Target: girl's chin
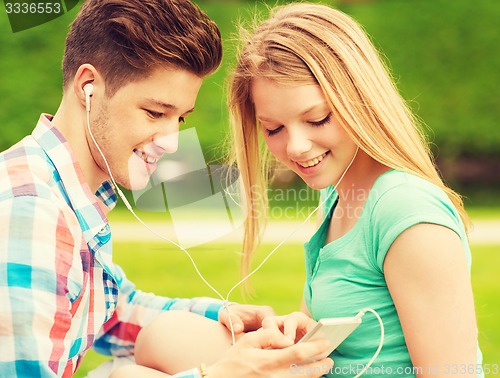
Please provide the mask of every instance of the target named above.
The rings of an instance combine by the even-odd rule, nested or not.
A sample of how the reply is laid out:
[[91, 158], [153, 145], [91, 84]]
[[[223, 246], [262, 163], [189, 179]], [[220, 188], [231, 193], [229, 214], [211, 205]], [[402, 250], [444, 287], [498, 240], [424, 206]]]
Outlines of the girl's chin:
[[326, 188], [331, 185], [330, 184], [329, 182], [326, 182], [322, 180], [313, 180], [309, 178], [305, 178], [301, 177], [304, 182], [312, 189], [317, 190], [321, 190]]

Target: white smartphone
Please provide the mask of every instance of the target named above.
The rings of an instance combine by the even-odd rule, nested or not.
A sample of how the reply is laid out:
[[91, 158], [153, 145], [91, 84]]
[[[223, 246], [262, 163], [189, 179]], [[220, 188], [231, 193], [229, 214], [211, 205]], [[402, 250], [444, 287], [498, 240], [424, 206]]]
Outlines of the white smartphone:
[[355, 317], [328, 318], [320, 319], [316, 325], [305, 335], [299, 340], [299, 343], [305, 342], [321, 338], [328, 339], [330, 342], [330, 347], [327, 351], [304, 362], [305, 363], [316, 361], [325, 358], [333, 352], [362, 322], [361, 316], [353, 316]]

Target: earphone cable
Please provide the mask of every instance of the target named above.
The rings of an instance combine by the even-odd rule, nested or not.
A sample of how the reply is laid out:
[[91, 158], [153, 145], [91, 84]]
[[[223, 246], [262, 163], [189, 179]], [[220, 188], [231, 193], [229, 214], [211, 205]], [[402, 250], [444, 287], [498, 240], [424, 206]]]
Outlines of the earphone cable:
[[[258, 266], [237, 283], [228, 293], [227, 298], [228, 299], [230, 295], [237, 287], [243, 283], [258, 271], [274, 254], [282, 245], [286, 242], [301, 228], [306, 224], [309, 220], [326, 202], [334, 192], [334, 189], [326, 197], [306, 218], [299, 226], [294, 229], [268, 254]], [[355, 159], [359, 150], [358, 146], [353, 157], [347, 167], [344, 171], [337, 183], [334, 187], [336, 191], [338, 186], [343, 179], [347, 172], [349, 170]]]
[[[225, 298], [221, 293], [212, 286], [200, 271], [195, 261], [189, 252], [179, 244], [172, 240], [160, 234], [151, 228], [137, 215], [121, 190], [118, 186], [111, 171], [110, 167], [105, 156], [93, 135], [90, 124], [90, 106], [87, 106], [86, 111], [87, 128], [93, 142], [104, 161], [111, 180], [115, 189], [127, 208], [136, 219], [147, 229], [153, 234], [163, 240], [173, 245], [183, 251], [190, 261], [198, 275], [202, 280], [223, 302], [223, 308], [227, 311], [230, 329], [232, 337], [232, 344], [236, 343], [234, 329], [229, 308], [229, 298], [233, 291], [258, 271], [290, 237], [294, 235], [312, 216], [316, 211], [322, 207], [335, 190], [332, 190], [326, 198], [307, 216], [305, 220], [282, 240], [266, 257], [258, 266], [232, 287]], [[336, 189], [353, 163], [359, 150], [358, 146], [353, 157], [334, 187]], [[87, 99], [88, 104], [90, 95], [86, 92]]]

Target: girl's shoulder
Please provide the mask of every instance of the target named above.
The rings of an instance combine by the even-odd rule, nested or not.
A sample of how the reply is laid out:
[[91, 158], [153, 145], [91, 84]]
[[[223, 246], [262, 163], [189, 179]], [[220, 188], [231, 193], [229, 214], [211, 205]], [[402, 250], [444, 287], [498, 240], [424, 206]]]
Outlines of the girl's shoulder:
[[392, 227], [397, 224], [403, 224], [407, 222], [415, 223], [435, 223], [449, 226], [455, 229], [461, 227], [461, 219], [457, 210], [443, 189], [431, 182], [416, 175], [398, 170], [391, 170], [381, 175], [373, 186], [368, 199], [367, 204], [370, 209], [369, 216], [372, 227], [376, 225], [385, 225], [383, 228]]
[[446, 195], [442, 189], [429, 181], [414, 174], [395, 169], [392, 169], [380, 175], [373, 185], [373, 189], [380, 191], [388, 191], [394, 188], [402, 187], [406, 189], [413, 189], [420, 191], [440, 192]]
[[415, 225], [424, 223], [442, 226], [450, 229], [458, 234], [467, 249], [467, 237], [459, 213], [443, 189], [429, 181], [412, 174], [401, 171], [394, 170], [385, 173], [378, 178], [373, 187], [367, 204], [369, 211], [364, 223], [366, 234], [369, 238], [372, 251], [375, 257], [379, 269], [383, 272], [383, 263], [388, 250], [396, 238], [404, 231]]
[[369, 200], [375, 204], [381, 201], [386, 202], [394, 202], [400, 204], [410, 204], [422, 201], [426, 202], [432, 199], [446, 204], [452, 206], [451, 201], [442, 188], [427, 180], [410, 173], [399, 170], [390, 170], [379, 176], [372, 188], [369, 195]]

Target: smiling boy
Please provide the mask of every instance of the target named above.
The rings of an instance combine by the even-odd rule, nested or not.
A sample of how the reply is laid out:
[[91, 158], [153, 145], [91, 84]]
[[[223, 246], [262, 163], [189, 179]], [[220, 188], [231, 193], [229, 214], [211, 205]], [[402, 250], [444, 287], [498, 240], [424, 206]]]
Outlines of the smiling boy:
[[[112, 174], [117, 183], [129, 189], [144, 188], [161, 155], [176, 151], [179, 125], [195, 106], [195, 101], [203, 79], [219, 66], [222, 56], [220, 33], [216, 25], [197, 7], [187, 0], [86, 0], [68, 33], [63, 62], [64, 87], [62, 101], [55, 115], [42, 114], [32, 134], [0, 154], [0, 341], [0, 377], [71, 377], [90, 347], [104, 354], [120, 356], [133, 355], [138, 332], [158, 315], [171, 310], [184, 310], [200, 315], [196, 318], [218, 320], [225, 326], [229, 321], [220, 301], [207, 298], [177, 299], [159, 297], [138, 291], [112, 259], [111, 234], [106, 215], [116, 204], [117, 198], [114, 187], [109, 180]], [[289, 368], [290, 364], [317, 354], [327, 347], [320, 343], [295, 346], [278, 351], [263, 350], [291, 346], [279, 332], [261, 331], [247, 334], [217, 366], [217, 371], [237, 377], [243, 363], [269, 375]], [[268, 307], [233, 305], [233, 322], [240, 332], [257, 330], [266, 315], [274, 314]], [[176, 377], [200, 377], [203, 372], [191, 365], [191, 369], [174, 373]], [[151, 369], [137, 367], [140, 377], [166, 376]], [[220, 334], [227, 331], [218, 322], [202, 323]], [[92, 93], [84, 91], [92, 85]], [[215, 347], [207, 342], [207, 349]]]
[[173, 299], [156, 297], [136, 291], [123, 272], [112, 260], [111, 233], [105, 214], [115, 206], [117, 198], [105, 163], [87, 127], [84, 85], [92, 84], [90, 127], [93, 137], [102, 150], [117, 182], [127, 188], [145, 186], [159, 156], [176, 150], [177, 137], [173, 137], [184, 117], [193, 110], [202, 79], [219, 67], [222, 56], [220, 35], [217, 26], [189, 1], [156, 1], [90, 0], [84, 3], [67, 37], [63, 63], [64, 88], [62, 101], [55, 115], [42, 114], [33, 133], [0, 155], [0, 211], [2, 224], [0, 254], [0, 338], [0, 377], [43, 376], [72, 376], [86, 351], [92, 347], [105, 354], [131, 354], [138, 331], [157, 314], [167, 309], [189, 309], [198, 314], [217, 319], [220, 302], [208, 299]]

